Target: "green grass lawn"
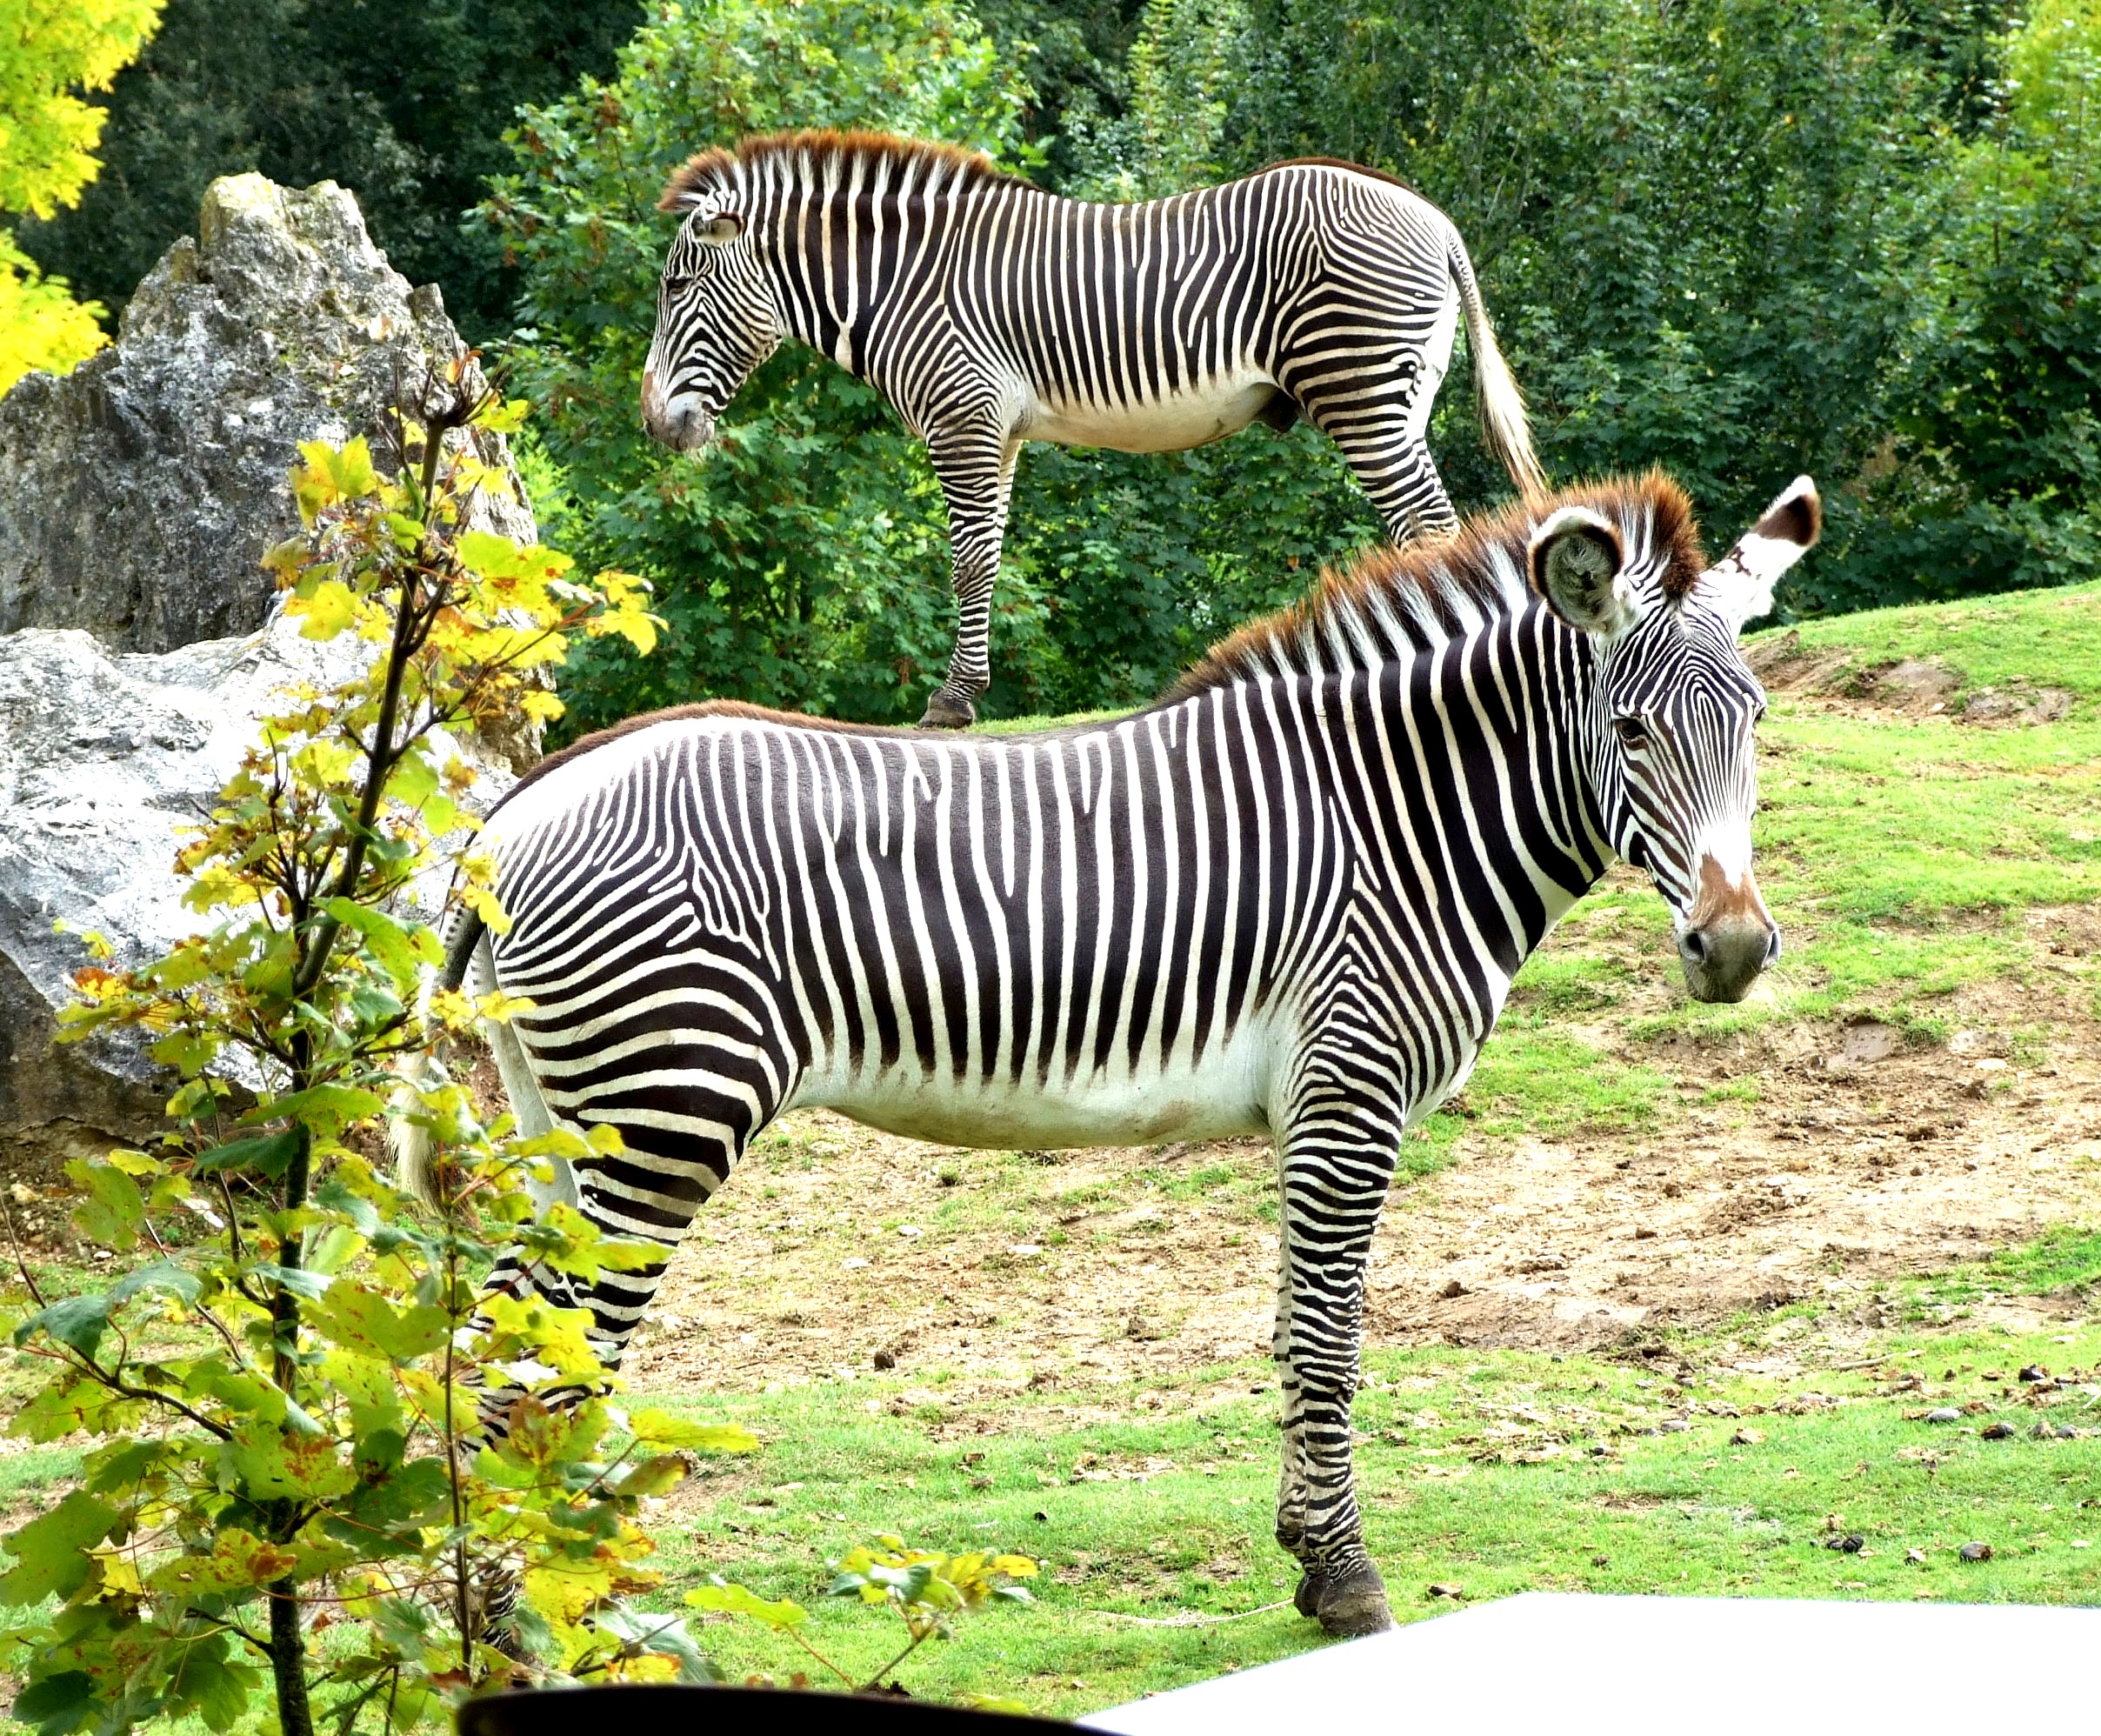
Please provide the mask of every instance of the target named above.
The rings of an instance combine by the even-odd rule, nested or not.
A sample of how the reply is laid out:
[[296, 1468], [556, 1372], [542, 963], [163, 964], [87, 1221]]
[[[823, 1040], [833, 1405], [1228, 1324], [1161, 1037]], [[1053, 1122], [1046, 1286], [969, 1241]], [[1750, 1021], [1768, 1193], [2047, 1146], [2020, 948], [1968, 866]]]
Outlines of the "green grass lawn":
[[[2014, 1376], [2026, 1364], [2100, 1376], [2101, 1329], [2052, 1335], [1954, 1331], [1890, 1337], [1873, 1366], [1782, 1380], [1704, 1373], [1702, 1345], [1683, 1342], [1656, 1363], [1435, 1348], [1371, 1354], [1357, 1415], [1368, 1539], [1403, 1622], [1452, 1607], [1434, 1585], [1472, 1600], [1535, 1591], [2101, 1603], [2101, 1387], [2092, 1380], [2036, 1399]], [[667, 1508], [657, 1529], [665, 1565], [682, 1583], [711, 1572], [811, 1606], [818, 1643], [853, 1666], [879, 1664], [890, 1634], [863, 1612], [824, 1601], [824, 1562], [875, 1532], [895, 1530], [925, 1546], [1016, 1549], [1042, 1563], [1037, 1607], [984, 1612], [913, 1666], [918, 1692], [1011, 1692], [1044, 1712], [1076, 1713], [1322, 1643], [1287, 1605], [1296, 1572], [1271, 1538], [1276, 1445], [1271, 1371], [1248, 1363], [1143, 1387], [944, 1400], [944, 1374], [808, 1386], [770, 1397], [667, 1401], [705, 1419], [742, 1420], [768, 1437], [755, 1459], [715, 1463]], [[717, 1622], [704, 1630], [710, 1651], [731, 1672], [784, 1674], [801, 1666], [790, 1645], [757, 1629]], [[1958, 1424], [1927, 1424], [1920, 1413], [1942, 1405], [1971, 1408]], [[2037, 1426], [2083, 1428], [2077, 1439], [2037, 1438]], [[1991, 1545], [1988, 1562], [1959, 1559], [1969, 1542]], [[1988, 1440], [1981, 1431], [2004, 1419], [2012, 1435]]]
[[[1526, 1590], [2101, 1603], [2101, 1228], [2075, 1222], [1935, 1274], [1889, 1280], [1876, 1300], [1887, 1329], [1838, 1336], [1814, 1298], [1694, 1333], [1664, 1332], [1611, 1357], [1425, 1346], [1370, 1351], [1357, 1416], [1367, 1537], [1403, 1621], [1472, 1601]], [[1431, 1175], [1470, 1141], [1618, 1129], [1665, 1148], [1694, 1109], [1760, 1115], [1759, 1044], [1871, 1017], [1919, 1044], [1944, 1038], [1966, 994], [2033, 997], [2016, 1045], [2062, 1043], [2066, 1018], [2101, 1017], [2101, 957], [2055, 937], [2101, 899], [2101, 585], [1804, 624], [1802, 646], [1864, 670], [1905, 658], [1938, 661], [1959, 685], [2051, 684], [2076, 696], [2059, 722], [1991, 727], [1783, 692], [1763, 731], [1760, 875], [1790, 949], [1764, 988], [1737, 1008], [1698, 1007], [1677, 991], [1667, 912], [1638, 876], [1616, 872], [1529, 965], [1465, 1096], [1408, 1145], [1409, 1177]], [[810, 1606], [815, 1635], [851, 1667], [872, 1669], [897, 1644], [877, 1616], [823, 1599], [828, 1561], [883, 1531], [928, 1547], [1002, 1547], [1041, 1561], [1037, 1606], [989, 1609], [912, 1660], [904, 1677], [917, 1693], [1004, 1693], [1053, 1714], [1097, 1708], [1322, 1643], [1287, 1605], [1296, 1572], [1269, 1536], [1278, 1458], [1273, 1372], [1252, 1360], [1131, 1380], [996, 1380], [962, 1363], [706, 1395], [674, 1390], [643, 1395], [690, 1416], [747, 1424], [764, 1442], [755, 1456], [710, 1461], [649, 1515], [670, 1582], [662, 1604], [713, 1573]], [[1045, 1216], [1128, 1208], [1135, 1198], [1222, 1201], [1221, 1234], [1264, 1236], [1274, 1210], [1260, 1176], [1163, 1162], [1117, 1184], [1072, 1178], [1012, 1153], [945, 1152], [927, 1230], [997, 1222], [1033, 1240]], [[783, 1229], [773, 1252], [820, 1298], [860, 1224], [842, 1210], [840, 1225]], [[713, 1618], [703, 1642], [733, 1674], [811, 1668], [787, 1640]], [[77, 1462], [63, 1446], [0, 1455], [0, 1494], [18, 1513], [48, 1500]], [[1751, 1045], [1737, 1073], [1688, 1083], [1677, 1058], [1685, 1045]], [[784, 1170], [832, 1135], [783, 1126], [766, 1160]], [[2015, 1377], [2030, 1364], [2078, 1379], [2045, 1390]]]

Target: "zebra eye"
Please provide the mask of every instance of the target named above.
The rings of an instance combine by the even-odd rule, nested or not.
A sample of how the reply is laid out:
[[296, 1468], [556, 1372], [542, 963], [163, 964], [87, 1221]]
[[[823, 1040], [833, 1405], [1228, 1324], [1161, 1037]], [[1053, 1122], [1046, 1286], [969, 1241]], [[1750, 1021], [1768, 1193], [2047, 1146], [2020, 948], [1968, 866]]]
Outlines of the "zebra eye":
[[1622, 746], [1630, 751], [1637, 751], [1647, 747], [1650, 740], [1648, 731], [1640, 720], [1635, 718], [1624, 716], [1613, 718], [1612, 727]]

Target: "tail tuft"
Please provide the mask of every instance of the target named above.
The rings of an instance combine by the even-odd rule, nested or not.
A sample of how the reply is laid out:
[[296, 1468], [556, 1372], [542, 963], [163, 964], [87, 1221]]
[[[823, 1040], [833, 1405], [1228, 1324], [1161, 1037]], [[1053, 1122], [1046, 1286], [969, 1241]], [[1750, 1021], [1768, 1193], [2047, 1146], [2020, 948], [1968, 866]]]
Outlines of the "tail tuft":
[[1484, 439], [1523, 494], [1529, 498], [1546, 492], [1546, 481], [1533, 447], [1523, 396], [1500, 351], [1464, 247], [1455, 229], [1448, 248], [1448, 264], [1461, 299], [1476, 382], [1478, 413]]

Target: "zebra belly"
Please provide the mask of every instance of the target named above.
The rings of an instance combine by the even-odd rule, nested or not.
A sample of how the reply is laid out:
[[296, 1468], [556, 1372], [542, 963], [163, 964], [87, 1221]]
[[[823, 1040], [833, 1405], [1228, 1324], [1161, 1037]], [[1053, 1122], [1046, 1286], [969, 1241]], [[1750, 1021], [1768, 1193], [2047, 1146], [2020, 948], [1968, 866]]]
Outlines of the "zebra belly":
[[1227, 377], [1164, 398], [1126, 404], [1102, 403], [1047, 404], [1039, 400], [1018, 431], [1024, 437], [1136, 452], [1161, 452], [1187, 450], [1232, 434], [1253, 423], [1267, 406], [1277, 388], [1266, 376]]
[[1006, 1149], [1144, 1145], [1170, 1140], [1212, 1139], [1267, 1134], [1269, 1125], [1253, 1056], [1243, 1044], [1233, 1042], [1218, 1059], [1201, 1067], [1174, 1070], [1150, 1078], [1085, 1079], [1051, 1085], [922, 1077], [908, 1072], [859, 1081], [807, 1075], [794, 1100], [796, 1106], [826, 1107], [887, 1132], [950, 1145]]

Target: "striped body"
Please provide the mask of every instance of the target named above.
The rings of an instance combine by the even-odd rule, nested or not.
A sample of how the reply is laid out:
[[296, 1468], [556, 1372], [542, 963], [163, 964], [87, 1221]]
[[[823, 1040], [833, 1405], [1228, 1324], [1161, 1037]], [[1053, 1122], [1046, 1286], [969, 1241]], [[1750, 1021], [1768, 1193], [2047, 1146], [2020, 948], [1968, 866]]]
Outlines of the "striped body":
[[1423, 437], [1462, 314], [1468, 323], [1490, 434], [1523, 486], [1537, 483], [1520, 402], [1500, 362], [1460, 237], [1444, 214], [1396, 181], [1351, 165], [1313, 162], [1281, 165], [1237, 182], [1146, 204], [1113, 206], [1063, 199], [950, 150], [859, 135], [787, 135], [698, 157], [676, 177], [665, 204], [687, 217], [668, 255], [644, 392], [644, 417], [657, 437], [681, 448], [701, 444], [749, 370], [786, 337], [810, 344], [880, 389], [928, 447], [949, 505], [961, 624], [955, 661], [929, 722], [964, 722], [987, 679], [986, 625], [1017, 450], [1029, 438], [1160, 452], [1203, 444], [1264, 417], [1282, 427], [1304, 414], [1336, 439], [1397, 540], [1457, 523]]
[[[1735, 647], [1743, 549], [1707, 573], [1677, 491], [1656, 483], [1587, 491], [1540, 522], [1526, 513], [1326, 581], [1313, 603], [1228, 641], [1169, 698], [1133, 718], [1036, 737], [960, 738], [852, 729], [719, 704], [655, 716], [569, 750], [523, 782], [487, 825], [510, 931], [482, 942], [483, 979], [535, 1004], [498, 1033], [498, 1058], [524, 1126], [617, 1127], [627, 1150], [578, 1165], [570, 1195], [606, 1229], [672, 1245], [756, 1132], [790, 1105], [822, 1104], [895, 1132], [970, 1145], [1043, 1147], [1268, 1133], [1278, 1152], [1282, 1240], [1276, 1352], [1284, 1368], [1285, 1457], [1277, 1534], [1306, 1564], [1300, 1606], [1342, 1632], [1384, 1619], [1384, 1601], [1362, 1544], [1348, 1456], [1365, 1258], [1404, 1131], [1464, 1079], [1525, 957], [1617, 854], [1642, 862], [1677, 916], [1689, 985], [1707, 998], [1738, 997], [1778, 945], [1750, 873], [1751, 730], [1762, 700]], [[512, 1257], [491, 1283], [585, 1304], [613, 1360], [649, 1305], [663, 1268], [602, 1274], [588, 1292]]]
[[[1515, 666], [1546, 623], [1537, 609], [1465, 649], [1478, 670], [1458, 691], [1471, 714], [1409, 729], [1400, 701], [1413, 669], [1234, 684], [1111, 724], [1061, 736], [956, 741], [851, 733], [724, 714], [674, 719], [635, 731], [528, 789], [491, 826], [515, 931], [495, 949], [504, 986], [540, 1004], [520, 1025], [545, 1072], [570, 1067], [569, 1047], [599, 1056], [597, 1073], [550, 1082], [550, 1105], [586, 1122], [639, 1106], [624, 1045], [650, 1047], [652, 1103], [708, 1082], [720, 1058], [698, 1032], [666, 1024], [711, 1003], [690, 998], [704, 987], [750, 1002], [754, 1092], [789, 1106], [825, 1105], [901, 1135], [958, 1143], [1031, 1147], [1252, 1135], [1274, 1125], [1291, 1040], [1357, 973], [1458, 986], [1456, 997], [1428, 996], [1397, 1031], [1396, 1094], [1411, 1117], [1448, 1092], [1488, 1035], [1517, 963], [1604, 866], [1605, 846], [1579, 807], [1540, 820], [1531, 852], [1471, 835], [1468, 816], [1500, 795], [1469, 778], [1457, 751], [1509, 734], [1493, 665]], [[1358, 758], [1407, 766], [1419, 802], [1370, 801], [1359, 788]], [[638, 831], [619, 822], [670, 791], [717, 824]], [[1453, 842], [1432, 864], [1410, 850], [1404, 827], [1426, 825]], [[560, 923], [574, 904], [620, 913], [617, 929]], [[1457, 647], [1421, 671], [1426, 690], [1462, 659]], [[574, 992], [586, 957], [597, 992]]]

